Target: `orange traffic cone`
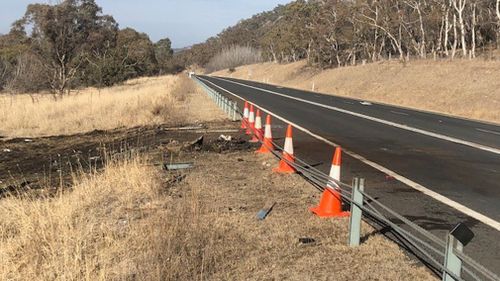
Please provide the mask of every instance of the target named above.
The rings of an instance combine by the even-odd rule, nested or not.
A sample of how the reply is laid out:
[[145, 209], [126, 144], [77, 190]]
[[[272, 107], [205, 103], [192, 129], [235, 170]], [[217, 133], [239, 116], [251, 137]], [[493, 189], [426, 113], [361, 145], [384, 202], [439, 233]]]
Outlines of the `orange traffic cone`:
[[248, 121], [246, 132], [247, 135], [249, 135], [253, 134], [253, 132], [255, 124], [255, 117], [254, 108], [253, 104], [250, 104], [250, 107]]
[[[329, 181], [324, 191], [320, 200], [319, 206], [309, 209], [314, 213], [320, 217], [347, 217], [351, 213], [342, 211], [342, 204], [340, 192], [338, 189], [338, 185], [334, 182]], [[335, 180], [340, 181], [341, 154], [341, 148], [337, 147], [335, 151], [329, 176]]]
[[262, 128], [262, 121], [260, 111], [261, 110], [257, 109], [256, 114], [255, 120], [254, 133], [252, 139], [248, 142], [255, 143], [256, 143], [262, 140], [263, 133]]
[[292, 126], [288, 124], [285, 141], [284, 150], [278, 167], [274, 169], [273, 168], [273, 172], [284, 173], [295, 173], [296, 171], [297, 170], [288, 163], [294, 163], [295, 161], [293, 148], [292, 133]]
[[241, 124], [241, 129], [247, 129], [248, 124], [249, 110], [248, 105], [248, 101], [245, 101], [243, 114], [243, 118]]
[[263, 143], [260, 149], [255, 152], [259, 153], [263, 153], [263, 154], [267, 153], [271, 153], [274, 149], [271, 126], [271, 115], [268, 114], [266, 118], [265, 132], [264, 135]]

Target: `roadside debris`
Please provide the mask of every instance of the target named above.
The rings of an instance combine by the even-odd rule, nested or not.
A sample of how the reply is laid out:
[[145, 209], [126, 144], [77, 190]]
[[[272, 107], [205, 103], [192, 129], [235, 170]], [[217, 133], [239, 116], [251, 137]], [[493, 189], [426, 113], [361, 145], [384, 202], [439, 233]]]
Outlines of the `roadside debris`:
[[184, 131], [199, 130], [204, 128], [203, 124], [198, 126], [194, 126], [182, 127], [177, 127], [163, 128], [160, 130], [167, 131]]
[[183, 148], [201, 148], [201, 147], [203, 144], [204, 140], [204, 136], [200, 136], [200, 137], [196, 139], [197, 140], [191, 142], [186, 145], [183, 146]]
[[193, 162], [189, 162], [187, 163], [178, 163], [164, 164], [164, 167], [167, 171], [171, 171], [180, 170], [192, 168], [194, 165], [194, 163]]
[[262, 209], [258, 212], [257, 217], [258, 220], [264, 220], [270, 213], [276, 204], [276, 202], [271, 203], [273, 204], [268, 204]]
[[299, 246], [312, 245], [314, 245], [316, 242], [316, 240], [312, 238], [308, 237], [305, 237], [297, 239], [299, 240]]
[[33, 140], [31, 139], [24, 139], [25, 142], [33, 142]]
[[222, 135], [224, 134], [220, 135], [218, 139], [221, 140], [226, 141], [230, 141], [232, 140], [232, 136]]
[[187, 176], [188, 175], [184, 174], [182, 175], [173, 175], [169, 180], [168, 178], [167, 183], [166, 181], [167, 186], [171, 186], [178, 183], [182, 182]]
[[373, 104], [372, 103], [365, 101], [360, 102], [361, 105], [369, 106]]
[[12, 150], [10, 149], [3, 149], [2, 151], [6, 153], [12, 152]]
[[206, 129], [204, 130], [200, 130], [194, 131], [197, 133], [237, 133], [240, 131], [237, 129]]
[[180, 151], [193, 150], [200, 150], [203, 144], [204, 140], [204, 136], [200, 136], [200, 137], [193, 141], [181, 143], [180, 142], [176, 140], [172, 140], [167, 144], [163, 147], [167, 150], [173, 153], [179, 153]]

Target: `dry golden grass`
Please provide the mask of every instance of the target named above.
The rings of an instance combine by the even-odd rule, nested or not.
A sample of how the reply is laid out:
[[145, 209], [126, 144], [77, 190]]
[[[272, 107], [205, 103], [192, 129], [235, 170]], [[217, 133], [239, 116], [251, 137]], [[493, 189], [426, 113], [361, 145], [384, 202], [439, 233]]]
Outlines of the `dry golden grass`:
[[500, 61], [485, 61], [478, 59], [476, 60], [435, 61], [427, 60], [415, 61], [405, 64], [396, 61], [375, 63], [362, 66], [346, 67], [321, 71], [309, 69], [303, 61], [285, 65], [270, 63], [259, 64], [240, 67], [233, 73], [222, 71], [214, 73], [214, 75], [246, 79], [309, 90], [313, 89], [319, 92], [397, 105], [464, 117], [500, 123]]
[[[0, 280], [430, 280], [434, 277], [424, 268], [407, 258], [398, 247], [376, 233], [356, 249], [346, 246], [348, 220], [315, 218], [306, 208], [318, 201], [317, 193], [298, 176], [284, 177], [270, 172], [269, 168], [260, 165], [262, 161], [276, 161], [254, 157], [254, 153], [238, 153], [197, 155], [196, 166], [187, 176], [186, 180], [174, 186], [167, 185], [159, 179], [166, 177], [164, 173], [138, 159], [109, 164], [103, 174], [81, 175], [73, 189], [54, 198], [35, 199], [28, 197], [2, 199], [0, 203]], [[278, 203], [266, 221], [257, 221], [254, 216], [264, 204], [274, 200]], [[298, 237], [313, 237], [317, 244], [303, 246], [298, 244]], [[364, 224], [363, 231], [367, 235], [373, 229]], [[225, 172], [230, 169], [234, 172], [230, 176]]]
[[92, 88], [86, 89], [57, 100], [49, 95], [0, 95], [0, 135], [8, 137], [32, 137], [54, 135], [65, 135], [86, 132], [98, 129], [103, 130], [116, 128], [165, 123], [178, 124], [192, 123], [198, 120], [208, 121], [222, 118], [222, 115], [214, 114], [210, 105], [194, 97], [203, 93], [186, 75], [182, 74], [177, 76], [166, 76], [155, 78], [142, 78], [129, 81], [122, 85], [100, 90]]

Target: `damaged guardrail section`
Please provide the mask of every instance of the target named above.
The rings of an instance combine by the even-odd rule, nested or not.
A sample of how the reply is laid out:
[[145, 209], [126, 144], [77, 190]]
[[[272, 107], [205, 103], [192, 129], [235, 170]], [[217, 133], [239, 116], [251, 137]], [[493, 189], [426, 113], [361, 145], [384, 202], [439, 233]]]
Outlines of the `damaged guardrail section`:
[[[308, 180], [312, 185], [323, 193], [318, 206], [310, 209], [315, 214], [322, 217], [350, 217], [348, 243], [352, 247], [360, 246], [361, 240], [361, 223], [362, 219], [381, 229], [390, 229], [390, 233], [385, 235], [421, 259], [425, 264], [445, 281], [456, 280], [500, 280], [498, 276], [465, 254], [462, 249], [473, 239], [474, 233], [463, 224], [459, 224], [449, 231], [445, 240], [422, 228], [383, 204], [365, 192], [365, 179], [355, 177], [350, 185], [340, 181], [341, 155], [341, 147], [336, 147], [331, 167], [330, 174], [326, 174], [300, 159], [294, 156], [292, 136], [292, 126], [288, 124], [284, 147], [273, 141], [271, 131], [271, 117], [273, 113], [268, 110], [261, 109], [268, 114], [264, 133], [259, 126], [255, 126], [255, 115], [254, 110], [259, 110], [258, 105], [246, 100], [230, 92], [223, 94], [209, 86], [210, 82], [201, 79], [190, 73], [191, 78], [195, 80], [205, 90], [208, 95], [226, 114], [233, 121], [241, 120], [242, 129], [262, 144], [259, 153], [271, 153], [280, 159], [280, 165], [273, 171], [281, 173], [297, 173]], [[231, 96], [245, 103], [245, 108], [241, 112], [236, 101], [226, 97]], [[350, 213], [342, 210], [350, 204]]]

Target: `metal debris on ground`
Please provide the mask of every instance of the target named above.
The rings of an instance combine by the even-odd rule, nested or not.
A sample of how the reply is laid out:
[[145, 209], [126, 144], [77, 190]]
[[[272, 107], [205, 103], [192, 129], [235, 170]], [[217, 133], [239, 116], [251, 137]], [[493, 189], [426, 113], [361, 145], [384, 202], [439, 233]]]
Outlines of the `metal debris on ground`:
[[181, 174], [183, 175], [174, 175], [166, 181], [166, 185], [169, 187], [174, 185], [183, 181], [187, 176], [186, 174]]
[[194, 141], [189, 144], [192, 146], [199, 146], [203, 145], [204, 137], [205, 136], [201, 136]]
[[271, 203], [273, 204], [268, 204], [262, 209], [258, 212], [257, 217], [258, 220], [264, 220], [270, 213], [276, 204], [276, 202]]
[[205, 130], [200, 130], [194, 131], [197, 133], [237, 133], [240, 131], [237, 129], [207, 129]]
[[372, 103], [365, 101], [360, 102], [361, 105], [369, 106], [373, 104]]
[[229, 136], [221, 134], [219, 137], [219, 140], [227, 141], [231, 141], [232, 140], [232, 136]]
[[308, 237], [303, 237], [298, 239], [299, 241], [299, 245], [311, 245], [316, 243], [316, 240], [312, 238]]
[[195, 140], [191, 142], [185, 143], [183, 144], [181, 149], [184, 150], [194, 149], [195, 150], [199, 150], [202, 148], [204, 141], [204, 136], [201, 136]]
[[10, 149], [3, 149], [2, 151], [8, 153], [13, 151]]
[[180, 170], [192, 168], [194, 165], [193, 161], [188, 163], [178, 163], [164, 164], [164, 168], [168, 171], [171, 171]]
[[199, 130], [204, 128], [204, 126], [200, 125], [199, 126], [195, 126], [181, 127], [177, 127], [163, 128], [160, 130], [167, 131], [186, 131], [195, 130]]

